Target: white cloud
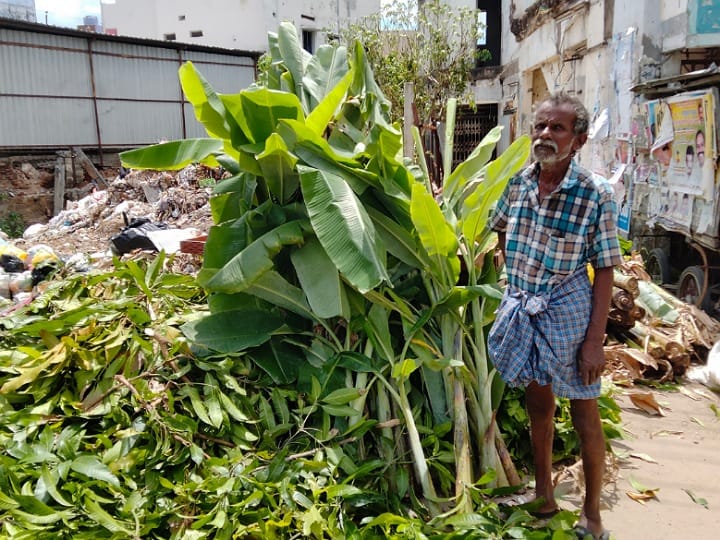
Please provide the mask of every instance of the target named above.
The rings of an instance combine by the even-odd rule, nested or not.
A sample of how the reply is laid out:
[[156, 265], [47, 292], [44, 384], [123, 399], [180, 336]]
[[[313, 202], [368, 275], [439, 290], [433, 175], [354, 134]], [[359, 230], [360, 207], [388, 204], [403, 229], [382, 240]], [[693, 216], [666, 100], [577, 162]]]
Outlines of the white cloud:
[[97, 16], [99, 20], [101, 13], [100, 4], [100, 0], [35, 0], [36, 14], [38, 22], [43, 23], [47, 21], [48, 24], [67, 27], [74, 27], [83, 23], [83, 16]]

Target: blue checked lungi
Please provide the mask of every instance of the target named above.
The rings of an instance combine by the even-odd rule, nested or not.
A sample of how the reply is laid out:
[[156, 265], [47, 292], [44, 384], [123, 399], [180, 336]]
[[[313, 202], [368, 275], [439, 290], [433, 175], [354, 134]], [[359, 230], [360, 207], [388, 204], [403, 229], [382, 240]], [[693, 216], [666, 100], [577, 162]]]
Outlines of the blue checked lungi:
[[583, 267], [566, 278], [547, 293], [533, 295], [508, 286], [496, 315], [496, 319], [488, 337], [488, 348], [491, 359], [503, 380], [509, 385], [515, 387], [525, 387], [534, 380], [541, 385], [551, 385], [555, 395], [572, 399], [586, 399], [597, 398], [600, 393], [600, 381], [584, 386], [579, 370], [578, 354], [584, 340], [591, 313], [592, 303], [592, 287], [587, 274], [587, 270]]

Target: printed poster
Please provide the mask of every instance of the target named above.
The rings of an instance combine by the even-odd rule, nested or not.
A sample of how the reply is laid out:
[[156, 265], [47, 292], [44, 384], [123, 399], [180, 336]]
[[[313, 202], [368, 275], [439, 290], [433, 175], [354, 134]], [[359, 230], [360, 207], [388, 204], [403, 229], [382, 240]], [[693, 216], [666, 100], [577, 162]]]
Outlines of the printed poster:
[[671, 158], [667, 173], [669, 189], [682, 193], [701, 196], [706, 199], [712, 198], [714, 175], [713, 159], [706, 159], [709, 148], [707, 144], [708, 132], [712, 141], [714, 122], [708, 122], [708, 109], [713, 110], [712, 95], [708, 93], [694, 93], [675, 96], [667, 100], [670, 108], [674, 133]]
[[683, 93], [667, 98], [645, 102], [647, 118], [647, 133], [651, 146], [652, 161], [656, 166], [657, 180], [652, 173], [648, 175], [648, 184], [657, 186], [660, 191], [659, 217], [688, 230], [692, 225], [693, 215], [699, 215], [698, 233], [709, 229], [706, 222], [712, 222], [714, 218], [708, 216], [708, 208], [714, 208], [714, 204], [705, 204], [713, 201], [715, 196], [715, 162], [718, 154], [717, 149], [716, 118], [717, 90], [711, 89]]

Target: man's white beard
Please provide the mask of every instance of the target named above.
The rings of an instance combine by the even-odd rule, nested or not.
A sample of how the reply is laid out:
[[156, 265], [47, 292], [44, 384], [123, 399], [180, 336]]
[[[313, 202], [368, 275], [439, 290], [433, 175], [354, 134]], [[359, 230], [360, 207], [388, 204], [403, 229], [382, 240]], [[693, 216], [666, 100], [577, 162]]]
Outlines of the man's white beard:
[[533, 158], [542, 164], [553, 164], [563, 160], [571, 154], [572, 150], [570, 150], [566, 153], [562, 154], [558, 154], [558, 146], [554, 141], [538, 139], [532, 144], [532, 150]]

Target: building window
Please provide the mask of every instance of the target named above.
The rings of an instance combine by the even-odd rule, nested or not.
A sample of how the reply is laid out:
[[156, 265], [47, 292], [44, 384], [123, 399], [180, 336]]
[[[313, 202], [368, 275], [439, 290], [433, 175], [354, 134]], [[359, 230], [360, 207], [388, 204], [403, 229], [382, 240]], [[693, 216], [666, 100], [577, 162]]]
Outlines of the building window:
[[302, 30], [302, 38], [303, 48], [310, 53], [314, 53], [315, 32], [310, 30]]
[[176, 34], [174, 33], [167, 33], [169, 34], [164, 34], [164, 39], [168, 41], [172, 41], [176, 40]]
[[190, 31], [190, 36], [194, 38], [203, 36], [203, 31], [201, 30]]
[[501, 32], [502, 28], [501, 13], [501, 0], [478, 0], [477, 5], [478, 12], [477, 19], [479, 31], [477, 45], [479, 54], [478, 67], [497, 66], [501, 65]]
[[178, 18], [179, 21], [185, 21], [186, 17], [185, 15], [179, 15]]
[[487, 45], [487, 12], [482, 10], [478, 10], [477, 15], [478, 32], [477, 41], [477, 46], [480, 47]]

